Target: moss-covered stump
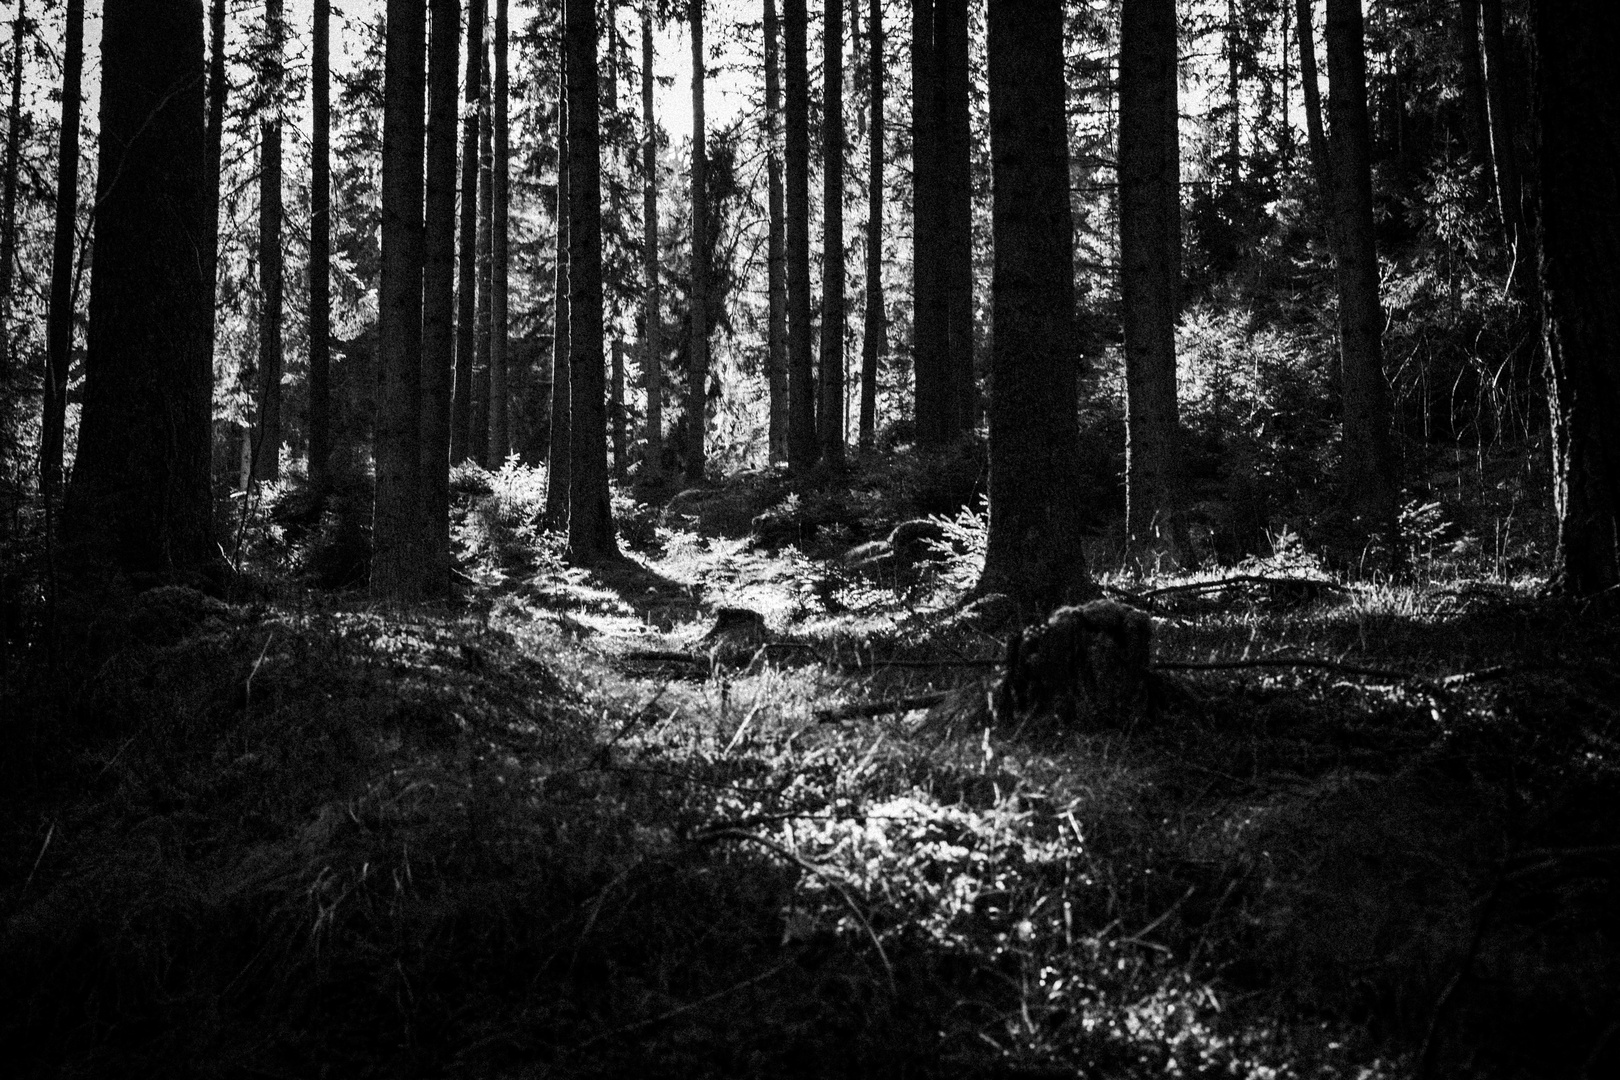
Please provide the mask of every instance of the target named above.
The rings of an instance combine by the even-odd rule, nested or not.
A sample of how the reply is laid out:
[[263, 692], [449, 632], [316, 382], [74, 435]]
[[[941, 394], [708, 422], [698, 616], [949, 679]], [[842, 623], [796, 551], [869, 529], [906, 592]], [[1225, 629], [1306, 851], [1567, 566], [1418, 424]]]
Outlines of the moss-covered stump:
[[1052, 717], [1066, 726], [1115, 726], [1130, 723], [1145, 711], [1148, 701], [1151, 619], [1146, 613], [1116, 601], [1098, 600], [1079, 606], [1058, 608], [1044, 623], [1029, 627], [1011, 638], [1001, 676], [992, 697], [993, 716], [1000, 724]]

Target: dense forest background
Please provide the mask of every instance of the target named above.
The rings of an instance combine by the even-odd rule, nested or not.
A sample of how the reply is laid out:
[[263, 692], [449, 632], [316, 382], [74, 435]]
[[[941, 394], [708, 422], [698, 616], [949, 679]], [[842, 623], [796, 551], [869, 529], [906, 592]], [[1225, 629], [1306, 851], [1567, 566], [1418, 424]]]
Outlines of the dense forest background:
[[1592, 0], [480, 0], [8, 0], [0, 34], [0, 744], [0, 1051], [26, 1075], [689, 1075], [1599, 1077], [1620, 1064], [1620, 618], [1620, 5]]

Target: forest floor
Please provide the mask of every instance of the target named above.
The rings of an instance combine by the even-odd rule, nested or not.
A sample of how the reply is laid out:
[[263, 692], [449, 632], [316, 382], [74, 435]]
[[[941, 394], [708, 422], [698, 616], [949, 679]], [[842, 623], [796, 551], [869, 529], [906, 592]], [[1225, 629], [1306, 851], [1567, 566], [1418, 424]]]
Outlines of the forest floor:
[[[400, 612], [307, 581], [341, 573], [342, 522], [257, 524], [242, 546], [259, 567], [226, 599], [165, 587], [98, 613], [54, 662], [24, 657], [7, 673], [0, 856], [0, 1045], [15, 1076], [592, 1076], [1221, 1077], [1606, 1076], [1620, 1068], [1620, 619], [1540, 595], [1535, 577], [1417, 573], [1408, 581], [1352, 581], [1326, 573], [1300, 550], [1188, 577], [1103, 576], [1106, 587], [1154, 615], [1154, 707], [1130, 724], [996, 727], [972, 706], [993, 684], [1007, 629], [965, 594], [977, 536], [972, 514], [890, 533], [929, 502], [891, 476], [841, 496], [756, 477], [645, 502], [616, 498], [627, 557], [597, 569], [571, 568], [535, 522], [533, 478], [511, 470], [457, 479], [458, 599]], [[765, 625], [730, 631], [730, 608], [759, 612]]]

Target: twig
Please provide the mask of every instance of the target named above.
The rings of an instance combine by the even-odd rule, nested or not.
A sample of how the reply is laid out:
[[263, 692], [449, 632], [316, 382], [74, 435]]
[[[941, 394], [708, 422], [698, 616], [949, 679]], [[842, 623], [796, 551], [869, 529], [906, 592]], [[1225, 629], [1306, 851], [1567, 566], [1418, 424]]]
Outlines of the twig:
[[898, 993], [893, 967], [880, 941], [868, 920], [843, 882], [829, 872], [808, 861], [798, 854], [770, 839], [739, 829], [724, 828], [703, 834], [696, 839], [703, 841], [726, 839], [734, 839], [751, 841], [771, 850], [828, 883], [841, 898], [863, 928], [874, 945], [888, 975], [891, 993]]
[[1160, 915], [1134, 934], [1120, 939], [1120, 943], [1129, 943], [1162, 950], [1169, 952], [1168, 948], [1160, 944], [1146, 941], [1144, 936], [1156, 929], [1166, 921], [1180, 906], [1190, 899], [1196, 890], [1196, 886], [1191, 886], [1185, 893]]
[[640, 650], [622, 654], [622, 659], [655, 662], [672, 662], [701, 664], [706, 666], [710, 664], [710, 657], [691, 653], [672, 650]]
[[816, 710], [815, 717], [819, 723], [830, 723], [846, 720], [867, 718], [933, 707], [946, 700], [948, 696], [944, 691], [906, 698], [851, 703], [827, 709]]
[[263, 662], [267, 653], [269, 646], [274, 640], [275, 634], [271, 633], [267, 637], [266, 641], [245, 682], [244, 695], [244, 713], [249, 712], [251, 707], [251, 685]]
[[1331, 671], [1343, 674], [1383, 678], [1436, 685], [1428, 677], [1411, 672], [1346, 664], [1325, 659], [1308, 657], [1296, 658], [1265, 657], [1241, 660], [1204, 662], [1184, 661], [1161, 661], [1150, 666], [1156, 670], [1194, 671], [1263, 668], [1307, 668]]
[[54, 821], [49, 829], [30, 872], [19, 893], [25, 892], [31, 883], [54, 835], [55, 823]]

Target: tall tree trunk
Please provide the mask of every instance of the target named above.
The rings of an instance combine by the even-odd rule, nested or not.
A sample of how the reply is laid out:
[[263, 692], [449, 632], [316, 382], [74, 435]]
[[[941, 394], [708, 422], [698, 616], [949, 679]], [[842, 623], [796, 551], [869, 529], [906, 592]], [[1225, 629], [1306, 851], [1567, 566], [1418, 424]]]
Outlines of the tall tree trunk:
[[283, 264], [281, 248], [282, 204], [282, 131], [281, 112], [284, 28], [282, 0], [266, 0], [265, 25], [268, 53], [264, 58], [260, 84], [268, 115], [260, 120], [259, 239], [260, 307], [258, 325], [258, 355], [260, 379], [258, 421], [253, 458], [254, 478], [263, 481], [278, 480], [281, 440], [281, 387], [282, 365]]
[[945, 439], [954, 439], [973, 429], [977, 407], [974, 368], [974, 342], [971, 137], [968, 0], [936, 0], [936, 48], [940, 63], [940, 158], [943, 225], [941, 258], [946, 346], [944, 365], [949, 389]]
[[454, 369], [457, 107], [460, 19], [459, 0], [431, 0], [431, 50], [428, 63], [428, 119], [425, 167], [421, 397], [421, 484], [425, 541], [424, 590], [428, 596], [448, 595], [451, 569], [448, 483], [451, 398]]
[[1463, 116], [1465, 137], [1470, 156], [1482, 169], [1486, 191], [1494, 202], [1495, 190], [1490, 141], [1489, 110], [1486, 96], [1483, 63], [1480, 41], [1481, 0], [1459, 0], [1458, 11], [1459, 57], [1463, 80]]
[[570, 237], [571, 199], [568, 57], [566, 43], [559, 61], [558, 110], [558, 160], [555, 279], [555, 322], [552, 358], [552, 390], [546, 518], [550, 527], [566, 530], [568, 525], [572, 444], [571, 339]]
[[689, 19], [692, 48], [692, 101], [693, 123], [691, 180], [692, 226], [692, 259], [690, 300], [689, 363], [686, 413], [687, 419], [686, 475], [689, 480], [700, 481], [705, 473], [706, 393], [708, 375], [708, 324], [709, 232], [707, 199], [704, 94], [706, 79], [703, 37], [703, 0], [689, 0]]
[[90, 577], [110, 570], [185, 580], [217, 559], [211, 531], [211, 424], [212, 372], [206, 336], [209, 295], [198, 254], [205, 236], [205, 70], [201, 0], [105, 0], [101, 30], [100, 143], [85, 390], [76, 461], [65, 500], [63, 520], [66, 564]]
[[1286, 1], [1280, 5], [1281, 43], [1279, 60], [1281, 91], [1281, 120], [1279, 130], [1279, 145], [1285, 164], [1293, 163], [1294, 141], [1291, 122], [1290, 45], [1291, 10]]
[[224, 117], [229, 88], [225, 38], [226, 0], [212, 0], [209, 11], [210, 45], [206, 130], [205, 199], [205, 236], [201, 254], [205, 279], [211, 293], [206, 329], [209, 353], [212, 358], [216, 336], [216, 311], [219, 219]]
[[1325, 203], [1331, 203], [1332, 177], [1328, 144], [1323, 121], [1314, 39], [1313, 0], [1296, 0], [1297, 32], [1301, 74], [1301, 84], [1306, 116], [1308, 142], [1313, 173], [1320, 196]]
[[911, 54], [912, 84], [912, 147], [913, 321], [912, 336], [915, 422], [918, 442], [936, 445], [946, 440], [946, 418], [950, 398], [946, 372], [946, 332], [942, 269], [943, 243], [939, 61], [934, 34], [936, 0], [913, 0]]
[[1395, 540], [1397, 485], [1389, 392], [1382, 365], [1381, 334], [1384, 322], [1374, 239], [1371, 179], [1371, 138], [1368, 114], [1361, 0], [1328, 0], [1326, 41], [1329, 63], [1334, 215], [1335, 221], [1343, 410], [1343, 483], [1349, 509], [1365, 534], [1384, 533]]
[[420, 500], [420, 438], [422, 339], [424, 126], [426, 41], [424, 0], [388, 0], [384, 95], [377, 410], [375, 445], [376, 473], [371, 591], [379, 599], [402, 601], [419, 599], [425, 586], [424, 517]]
[[1225, 44], [1227, 68], [1227, 88], [1226, 116], [1227, 123], [1225, 163], [1226, 181], [1229, 186], [1236, 186], [1241, 178], [1241, 125], [1242, 121], [1240, 52], [1242, 29], [1237, 0], [1227, 0], [1227, 21], [1225, 29]]
[[801, 474], [816, 464], [820, 449], [816, 434], [815, 380], [811, 342], [809, 247], [809, 128], [806, 0], [784, 0], [783, 20], [784, 56], [784, 127], [785, 187], [784, 232], [786, 253], [789, 407], [788, 453], [791, 470]]
[[19, 0], [13, 27], [11, 87], [4, 169], [3, 194], [0, 198], [0, 383], [9, 377], [11, 345], [11, 306], [17, 247], [16, 201], [20, 154], [23, 47], [26, 22], [26, 0]]
[[823, 460], [836, 468], [845, 464], [844, 343], [845, 317], [845, 281], [843, 221], [844, 159], [843, 78], [843, 0], [826, 0], [824, 29], [823, 142], [823, 229], [822, 320], [820, 368], [820, 438]]
[[1091, 592], [1080, 542], [1077, 463], [1078, 429], [1069, 161], [1064, 78], [1062, 0], [989, 0], [988, 43], [994, 238], [989, 474], [991, 516], [987, 555], [978, 590], [1008, 593], [1027, 617]]
[[643, 146], [642, 150], [644, 179], [643, 202], [644, 274], [642, 373], [646, 402], [646, 445], [643, 467], [653, 473], [660, 469], [662, 453], [662, 369], [663, 360], [658, 208], [657, 128], [654, 110], [653, 75], [652, 0], [643, 0], [641, 16]]
[[611, 347], [611, 378], [609, 390], [613, 453], [613, 474], [616, 481], [623, 482], [627, 476], [627, 444], [626, 415], [624, 391], [624, 352], [622, 339], [614, 337]]
[[508, 279], [509, 197], [508, 42], [507, 0], [495, 0], [494, 61], [494, 137], [492, 175], [492, 226], [491, 235], [492, 267], [490, 369], [490, 406], [489, 455], [491, 466], [499, 467], [510, 451], [508, 404]]
[[1614, 104], [1620, 100], [1620, 20], [1607, 0], [1538, 0], [1535, 25], [1537, 150], [1539, 166], [1540, 279], [1551, 398], [1554, 465], [1554, 499], [1558, 520], [1556, 587], [1573, 596], [1592, 596], [1620, 589], [1620, 431], [1614, 420], [1620, 413], [1620, 224], [1614, 209], [1620, 202], [1620, 121]]
[[882, 283], [882, 256], [884, 209], [885, 99], [885, 39], [882, 18], [882, 0], [870, 0], [869, 17], [870, 81], [869, 162], [865, 315], [863, 341], [859, 433], [860, 447], [868, 451], [875, 445], [877, 373], [880, 361], [887, 353], [885, 304]]
[[472, 458], [473, 391], [478, 317], [478, 230], [479, 144], [483, 73], [485, 8], [483, 0], [467, 0], [467, 50], [462, 125], [460, 221], [455, 374], [451, 414], [450, 457], [455, 464]]
[[768, 223], [767, 262], [768, 306], [767, 373], [769, 404], [768, 444], [772, 462], [786, 461], [788, 453], [789, 404], [788, 396], [786, 260], [782, 156], [780, 142], [782, 135], [782, 112], [779, 49], [779, 25], [775, 0], [764, 0], [764, 54], [767, 140]]
[[309, 481], [317, 495], [325, 494], [331, 487], [330, 300], [330, 0], [313, 0], [311, 77], [312, 103], [311, 194], [309, 277], [308, 411], [309, 415]]
[[476, 238], [478, 270], [475, 330], [475, 363], [472, 392], [472, 429], [470, 435], [470, 456], [479, 464], [486, 467], [499, 467], [489, 456], [490, 402], [493, 314], [493, 156], [492, 67], [487, 53], [483, 62], [480, 110], [478, 229]]
[[1512, 262], [1512, 280], [1516, 291], [1525, 296], [1531, 287], [1534, 255], [1530, 245], [1523, 205], [1523, 190], [1514, 130], [1509, 63], [1504, 35], [1501, 0], [1483, 0], [1481, 9], [1483, 58], [1496, 195], [1506, 243]]
[[599, 561], [617, 555], [607, 481], [604, 392], [603, 306], [597, 28], [595, 0], [565, 0], [568, 108], [570, 344], [571, 416], [568, 541], [569, 558], [577, 564]]
[[1121, 10], [1119, 96], [1119, 234], [1126, 365], [1127, 417], [1126, 477], [1128, 543], [1140, 552], [1167, 553], [1176, 564], [1186, 560], [1178, 519], [1182, 501], [1175, 340], [1179, 202], [1179, 142], [1175, 128], [1177, 112], [1177, 29], [1175, 0], [1124, 0]]
[[[80, 152], [79, 135], [82, 95], [84, 0], [67, 0], [63, 69], [61, 131], [58, 163], [50, 297], [47, 326], [47, 359], [42, 430], [41, 471], [42, 489], [49, 510], [60, 485], [63, 464], [66, 394], [70, 370], [74, 325], [74, 273], [77, 242], [78, 177]], [[210, 312], [212, 307], [211, 279], [205, 269], [204, 278], [210, 285]]]

